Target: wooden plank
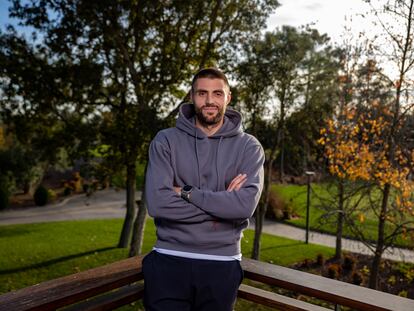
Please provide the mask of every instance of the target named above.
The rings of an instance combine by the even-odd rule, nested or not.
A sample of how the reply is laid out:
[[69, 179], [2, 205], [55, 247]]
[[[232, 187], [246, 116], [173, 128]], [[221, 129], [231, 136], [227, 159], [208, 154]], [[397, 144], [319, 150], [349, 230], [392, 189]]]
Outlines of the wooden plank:
[[397, 311], [414, 311], [414, 300], [401, 297], [359, 286], [343, 282], [304, 272], [246, 258], [242, 260], [242, 266], [246, 278], [262, 282], [266, 284], [273, 285], [327, 301], [360, 310], [369, 311], [384, 311], [388, 310]]
[[101, 311], [112, 310], [135, 301], [142, 299], [144, 292], [144, 283], [129, 285], [125, 286], [118, 290], [107, 293], [90, 299], [84, 302], [81, 302], [71, 306], [62, 310], [67, 311]]
[[69, 305], [97, 295], [105, 292], [137, 281], [142, 279], [141, 267], [141, 263], [143, 256], [130, 258], [107, 265], [45, 282], [2, 295], [0, 297], [0, 311], [43, 310], [54, 310], [60, 307]]
[[289, 311], [324, 311], [331, 310], [326, 308], [315, 305], [292, 298], [281, 295], [274, 293], [250, 286], [241, 283], [238, 293], [238, 297], [270, 307], [276, 308], [280, 308], [280, 310]]

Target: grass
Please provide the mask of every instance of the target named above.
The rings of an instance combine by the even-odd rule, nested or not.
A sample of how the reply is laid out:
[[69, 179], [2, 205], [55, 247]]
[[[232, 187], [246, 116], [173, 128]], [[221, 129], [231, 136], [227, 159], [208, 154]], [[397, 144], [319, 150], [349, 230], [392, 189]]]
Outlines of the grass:
[[[272, 191], [276, 193], [286, 204], [288, 204], [299, 217], [294, 219], [286, 220], [286, 222], [303, 228], [306, 228], [306, 211], [307, 189], [307, 185], [291, 185], [273, 184]], [[335, 225], [336, 215], [332, 214], [329, 222], [320, 222], [325, 212], [321, 207], [325, 199], [332, 200], [332, 194], [329, 193], [325, 184], [312, 184], [312, 189], [310, 203], [310, 216], [309, 221], [311, 229], [332, 234], [336, 234], [336, 227]], [[364, 211], [364, 221], [360, 222], [355, 214], [356, 222], [369, 240], [375, 241], [377, 237], [378, 228], [378, 220], [372, 211]], [[398, 237], [394, 244], [397, 246], [412, 248], [414, 243], [413, 239], [409, 238]], [[358, 238], [351, 229], [345, 225], [344, 230], [344, 236], [356, 239]], [[366, 207], [368, 204], [367, 200], [363, 200], [361, 205]], [[386, 232], [390, 232], [392, 228], [389, 224], [386, 228]]]
[[[118, 241], [123, 219], [91, 220], [56, 222], [33, 224], [0, 226], [0, 293], [18, 289], [51, 279], [93, 268], [123, 259], [127, 257], [127, 250], [114, 248]], [[285, 266], [301, 261], [307, 258], [314, 259], [319, 254], [323, 254], [325, 258], [332, 256], [335, 250], [326, 247], [309, 244], [279, 237], [263, 234], [261, 260], [268, 262]], [[145, 231], [145, 238], [142, 252], [149, 252], [155, 241], [155, 228], [152, 220], [148, 220]], [[250, 257], [253, 240], [253, 231], [246, 229], [242, 244], [243, 256]], [[270, 310], [245, 301], [238, 301], [236, 310]], [[135, 305], [123, 307], [122, 310], [139, 310], [141, 303], [136, 303]]]

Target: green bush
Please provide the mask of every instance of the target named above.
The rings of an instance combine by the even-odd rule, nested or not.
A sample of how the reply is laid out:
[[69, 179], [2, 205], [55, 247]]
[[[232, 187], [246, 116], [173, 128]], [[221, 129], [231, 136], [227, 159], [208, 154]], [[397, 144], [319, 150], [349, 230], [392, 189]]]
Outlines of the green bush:
[[3, 188], [4, 187], [0, 187], [0, 210], [7, 208], [9, 205], [9, 194], [8, 190]]
[[34, 194], [34, 201], [37, 206], [43, 206], [47, 204], [49, 199], [49, 194], [48, 189], [43, 186], [39, 186], [36, 190]]
[[64, 190], [63, 194], [64, 196], [68, 196], [71, 195], [72, 191], [72, 188], [68, 187], [65, 187]]
[[49, 189], [47, 190], [48, 192], [48, 202], [53, 202], [57, 199], [57, 195], [56, 191], [52, 190], [54, 189]]

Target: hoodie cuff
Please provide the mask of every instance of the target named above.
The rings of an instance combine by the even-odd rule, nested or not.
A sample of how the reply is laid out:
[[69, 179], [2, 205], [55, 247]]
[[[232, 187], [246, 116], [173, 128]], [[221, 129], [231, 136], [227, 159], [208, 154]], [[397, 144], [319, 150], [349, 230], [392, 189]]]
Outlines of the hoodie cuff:
[[203, 206], [204, 198], [204, 192], [197, 188], [193, 188], [193, 189], [190, 195], [189, 202], [194, 204], [195, 205], [200, 208]]

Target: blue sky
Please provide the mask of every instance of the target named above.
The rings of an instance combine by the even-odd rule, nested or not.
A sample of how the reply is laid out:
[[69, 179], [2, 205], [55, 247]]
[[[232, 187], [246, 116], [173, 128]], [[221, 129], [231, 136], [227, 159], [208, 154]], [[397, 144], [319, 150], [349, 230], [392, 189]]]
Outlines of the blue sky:
[[2, 27], [4, 27], [4, 23], [8, 20], [8, 10], [9, 4], [7, 0], [0, 0], [0, 22]]
[[[0, 26], [3, 31], [4, 29], [6, 24], [11, 24], [15, 26], [17, 25], [18, 20], [16, 19], [10, 19], [8, 16], [9, 12], [8, 11], [10, 4], [8, 0], [0, 0]], [[28, 27], [20, 27], [20, 26], [17, 28], [21, 31], [30, 35], [31, 31], [32, 30]]]

